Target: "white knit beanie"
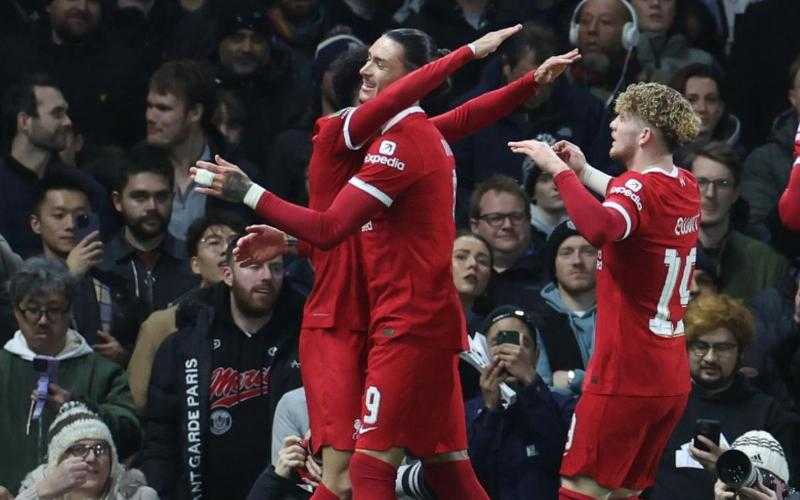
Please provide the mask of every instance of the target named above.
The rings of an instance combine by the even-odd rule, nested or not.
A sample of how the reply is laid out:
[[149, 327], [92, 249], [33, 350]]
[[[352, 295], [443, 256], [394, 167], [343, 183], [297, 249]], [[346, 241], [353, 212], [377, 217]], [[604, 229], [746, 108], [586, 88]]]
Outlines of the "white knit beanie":
[[745, 453], [754, 465], [770, 472], [788, 484], [789, 478], [789, 473], [788, 464], [782, 447], [778, 441], [768, 432], [759, 430], [745, 432], [732, 443], [731, 447]]
[[119, 469], [116, 448], [109, 429], [97, 414], [88, 409], [84, 402], [72, 401], [62, 405], [60, 410], [49, 429], [48, 464], [52, 469], [57, 466], [67, 449], [78, 441], [84, 439], [91, 439], [104, 441], [108, 443], [111, 463], [110, 477], [115, 478]]

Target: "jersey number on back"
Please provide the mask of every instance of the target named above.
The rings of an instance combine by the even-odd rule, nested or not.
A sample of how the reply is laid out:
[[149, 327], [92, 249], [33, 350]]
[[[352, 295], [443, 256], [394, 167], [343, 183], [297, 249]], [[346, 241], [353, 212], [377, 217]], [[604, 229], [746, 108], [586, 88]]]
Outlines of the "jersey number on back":
[[666, 249], [664, 260], [667, 270], [666, 280], [662, 289], [655, 316], [650, 319], [649, 326], [651, 332], [657, 335], [669, 337], [683, 333], [683, 323], [681, 319], [674, 327], [671, 320], [669, 307], [677, 282], [678, 276], [681, 275], [679, 294], [681, 306], [686, 306], [690, 300], [689, 283], [696, 258], [696, 248], [692, 248], [683, 263], [676, 249]]

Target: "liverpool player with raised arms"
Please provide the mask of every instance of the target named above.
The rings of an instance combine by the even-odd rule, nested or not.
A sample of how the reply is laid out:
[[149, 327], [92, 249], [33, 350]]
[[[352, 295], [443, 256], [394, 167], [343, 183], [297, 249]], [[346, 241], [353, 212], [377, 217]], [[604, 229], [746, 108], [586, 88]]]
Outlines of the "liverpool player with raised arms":
[[[512, 151], [530, 156], [543, 170], [552, 174], [568, 212], [581, 234], [598, 249], [598, 310], [595, 351], [586, 374], [582, 396], [576, 408], [561, 469], [562, 483], [559, 499], [634, 498], [652, 483], [664, 446], [684, 410], [691, 389], [682, 318], [689, 299], [688, 285], [694, 265], [700, 213], [699, 188], [692, 174], [674, 165], [672, 153], [678, 146], [692, 140], [699, 131], [699, 120], [681, 94], [660, 84], [646, 83], [631, 85], [616, 101], [617, 116], [611, 124], [613, 142], [609, 155], [625, 165], [627, 171], [614, 180], [588, 166], [581, 150], [563, 140], [552, 147], [534, 140], [508, 143]], [[601, 205], [581, 183], [606, 196]]]
[[[429, 121], [418, 106], [401, 111], [383, 125], [381, 137], [371, 143], [361, 167], [327, 207], [308, 209], [291, 205], [249, 182], [231, 165], [218, 158], [220, 165], [197, 163], [216, 174], [207, 194], [246, 201], [265, 219], [317, 247], [327, 250], [359, 231], [370, 312], [370, 348], [367, 359], [360, 426], [350, 470], [355, 498], [394, 498], [394, 472], [405, 451], [424, 458], [426, 482], [443, 497], [486, 498], [471, 469], [466, 453], [463, 405], [456, 370], [456, 354], [464, 347], [462, 315], [454, 288], [443, 284], [452, 283], [450, 260], [454, 230], [454, 161], [443, 136], [456, 139], [509, 113], [522, 99], [510, 106], [488, 105], [459, 108]], [[435, 50], [430, 37], [416, 30], [392, 30], [372, 45], [367, 63], [361, 70], [363, 80], [358, 99], [369, 104], [377, 93], [379, 100], [398, 76], [433, 59]], [[240, 259], [260, 260], [284, 247], [284, 235], [262, 226], [241, 241], [237, 253]], [[547, 60], [528, 79], [528, 96], [534, 83], [551, 83], [578, 55], [574, 52]], [[516, 83], [476, 99], [504, 102]], [[335, 295], [353, 284], [340, 282], [344, 288], [324, 291]]]
[[[359, 335], [359, 326], [366, 330], [369, 302], [357, 262], [360, 258], [358, 235], [353, 234], [328, 251], [310, 251], [316, 274], [315, 286], [306, 308], [301, 343], [301, 362], [309, 403], [314, 448], [323, 447], [323, 487], [315, 494], [315, 498], [332, 498], [331, 491], [341, 497], [347, 494], [347, 460], [353, 448], [353, 422], [360, 414], [366, 368], [365, 335]], [[517, 31], [519, 26], [489, 34], [443, 58], [427, 65], [390, 85], [394, 80], [431, 59], [433, 52], [430, 42], [421, 51], [412, 45], [411, 50], [425, 57], [403, 57], [410, 55], [377, 50], [363, 69], [364, 81], [358, 96], [363, 105], [320, 119], [316, 124], [312, 157], [309, 167], [310, 209], [320, 211], [328, 208], [339, 190], [359, 168], [364, 157], [356, 145], [365, 141], [393, 116], [418, 100], [442, 82], [447, 75], [474, 57], [482, 57], [494, 51], [503, 40]], [[548, 83], [578, 56], [575, 51], [546, 62], [537, 71], [499, 90], [483, 95], [452, 111], [430, 120], [447, 138], [457, 138], [488, 124], [512, 110], [536, 91], [536, 83]], [[249, 179], [239, 177], [239, 189], [232, 188], [234, 168], [218, 158], [223, 167], [201, 163], [197, 164], [220, 174], [208, 193], [241, 202], [250, 185]], [[409, 36], [413, 39], [426, 40], [428, 36], [412, 30], [395, 30], [394, 37]], [[383, 37], [375, 46], [399, 44]], [[292, 230], [293, 234], [304, 237], [303, 230]], [[368, 216], [351, 231], [356, 233]], [[395, 165], [403, 169], [402, 160]], [[223, 188], [225, 179], [232, 181]], [[323, 246], [329, 249], [333, 241]], [[452, 171], [448, 178], [452, 184]]]

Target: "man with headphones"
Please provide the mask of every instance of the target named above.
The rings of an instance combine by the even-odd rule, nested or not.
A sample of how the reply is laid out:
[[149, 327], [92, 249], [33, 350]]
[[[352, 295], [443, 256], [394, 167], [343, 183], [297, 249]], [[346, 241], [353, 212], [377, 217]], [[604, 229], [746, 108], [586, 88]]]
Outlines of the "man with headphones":
[[626, 0], [581, 0], [573, 12], [570, 24], [569, 38], [572, 45], [578, 47], [582, 55], [582, 60], [570, 70], [570, 75], [576, 83], [587, 85], [592, 93], [605, 102], [609, 102], [619, 89], [625, 88], [631, 82], [638, 71], [632, 54], [639, 40], [639, 30], [636, 12], [631, 4]]

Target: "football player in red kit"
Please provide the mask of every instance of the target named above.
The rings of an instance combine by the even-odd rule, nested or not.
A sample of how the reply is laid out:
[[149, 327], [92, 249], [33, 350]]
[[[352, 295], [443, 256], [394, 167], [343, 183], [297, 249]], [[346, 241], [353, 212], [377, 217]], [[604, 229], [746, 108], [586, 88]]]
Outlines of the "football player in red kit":
[[[384, 123], [380, 137], [371, 143], [360, 169], [325, 211], [293, 206], [247, 181], [245, 201], [262, 217], [317, 248], [330, 249], [351, 234], [360, 232], [361, 252], [370, 310], [369, 344], [360, 427], [350, 470], [355, 498], [394, 498], [394, 472], [405, 451], [425, 458], [425, 481], [441, 495], [457, 494], [464, 498], [486, 498], [467, 459], [463, 406], [456, 367], [458, 352], [464, 348], [463, 317], [452, 281], [450, 258], [455, 230], [453, 221], [455, 177], [453, 155], [443, 136], [453, 140], [490, 123], [512, 110], [521, 100], [511, 107], [489, 106], [481, 113], [458, 108], [444, 115], [451, 124], [443, 128], [440, 116], [429, 120], [420, 107], [412, 105]], [[365, 102], [391, 83], [407, 66], [415, 67], [433, 58], [435, 53], [430, 37], [416, 30], [392, 30], [371, 46], [369, 59], [361, 72], [364, 81], [358, 95]], [[237, 254], [242, 260], [259, 260], [284, 245], [283, 237], [262, 225], [241, 241]], [[229, 190], [232, 178], [242, 174], [221, 159], [219, 165], [197, 163], [215, 173], [214, 183], [206, 192], [219, 197]], [[529, 78], [548, 84], [579, 56], [574, 52], [547, 60]], [[501, 99], [502, 90], [478, 98]]]
[[[359, 238], [357, 234], [337, 236], [338, 246], [327, 244], [310, 252], [316, 275], [315, 286], [305, 310], [303, 332], [301, 336], [301, 364], [308, 396], [314, 447], [323, 446], [324, 472], [333, 469], [346, 472], [348, 454], [342, 457], [354, 444], [353, 422], [361, 413], [361, 396], [364, 392], [364, 378], [368, 370], [366, 365], [365, 336], [358, 334], [359, 320], [365, 318], [363, 307], [376, 303], [366, 298], [366, 281], [361, 276]], [[402, 55], [381, 50], [379, 43], [362, 71], [364, 83], [359, 91], [359, 100], [365, 104], [318, 120], [314, 133], [312, 158], [309, 167], [310, 209], [320, 211], [326, 210], [338, 192], [358, 170], [362, 161], [399, 172], [405, 170], [405, 162], [397, 157], [394, 163], [389, 161], [397, 145], [391, 141], [377, 145], [365, 156], [357, 147], [384, 124], [383, 130], [388, 132], [408, 111], [390, 120], [399, 111], [418, 100], [443, 81], [447, 75], [471, 59], [482, 57], [494, 51], [501, 42], [520, 28], [515, 27], [489, 34], [445, 57], [427, 65], [390, 85], [396, 79], [427, 60], [422, 58], [402, 60]], [[431, 119], [430, 123], [450, 140], [455, 140], [494, 121], [510, 112], [535, 92], [537, 82], [549, 83], [579, 56], [574, 52], [545, 62], [537, 73], [531, 73], [501, 89], [481, 96], [452, 111]], [[340, 496], [347, 492], [341, 481], [323, 476], [324, 490], [333, 490]], [[303, 230], [294, 228], [291, 232], [313, 244], [320, 242]], [[447, 144], [437, 139], [431, 158], [439, 158]], [[440, 194], [452, 199], [453, 168], [446, 176], [448, 191]], [[210, 163], [199, 166], [221, 173], [225, 171]], [[362, 421], [361, 432], [379, 436]], [[376, 393], [368, 391], [368, 405], [374, 407]], [[421, 33], [414, 30], [396, 30], [396, 33]], [[208, 194], [228, 196], [220, 189], [217, 193], [212, 190]], [[447, 213], [452, 225], [452, 201]], [[434, 198], [436, 207], [440, 207], [443, 198]], [[268, 220], [273, 220], [267, 209], [263, 209]], [[251, 206], [260, 200], [258, 191]], [[458, 419], [463, 428], [463, 411]], [[368, 218], [354, 227], [357, 231]], [[429, 42], [425, 49], [431, 52], [432, 46]], [[305, 230], [313, 230], [313, 226], [304, 226]], [[383, 45], [392, 46], [382, 39]]]
[[[528, 155], [539, 167], [553, 175], [569, 215], [583, 236], [599, 249], [597, 290], [598, 304], [595, 350], [587, 371], [581, 398], [577, 406], [561, 468], [562, 482], [559, 499], [634, 498], [652, 482], [666, 441], [683, 412], [691, 389], [682, 318], [690, 297], [688, 288], [695, 258], [700, 213], [699, 188], [692, 174], [674, 165], [672, 154], [676, 147], [695, 138], [700, 124], [690, 105], [677, 91], [656, 83], [633, 84], [617, 99], [610, 156], [625, 165], [627, 171], [614, 180], [588, 166], [581, 151], [571, 143], [559, 142], [552, 147], [537, 141], [510, 142], [511, 151]], [[606, 196], [601, 205], [581, 184], [581, 180]]]
[[788, 184], [781, 196], [778, 205], [780, 221], [791, 231], [800, 232], [800, 123], [795, 136], [794, 149], [794, 162]]

